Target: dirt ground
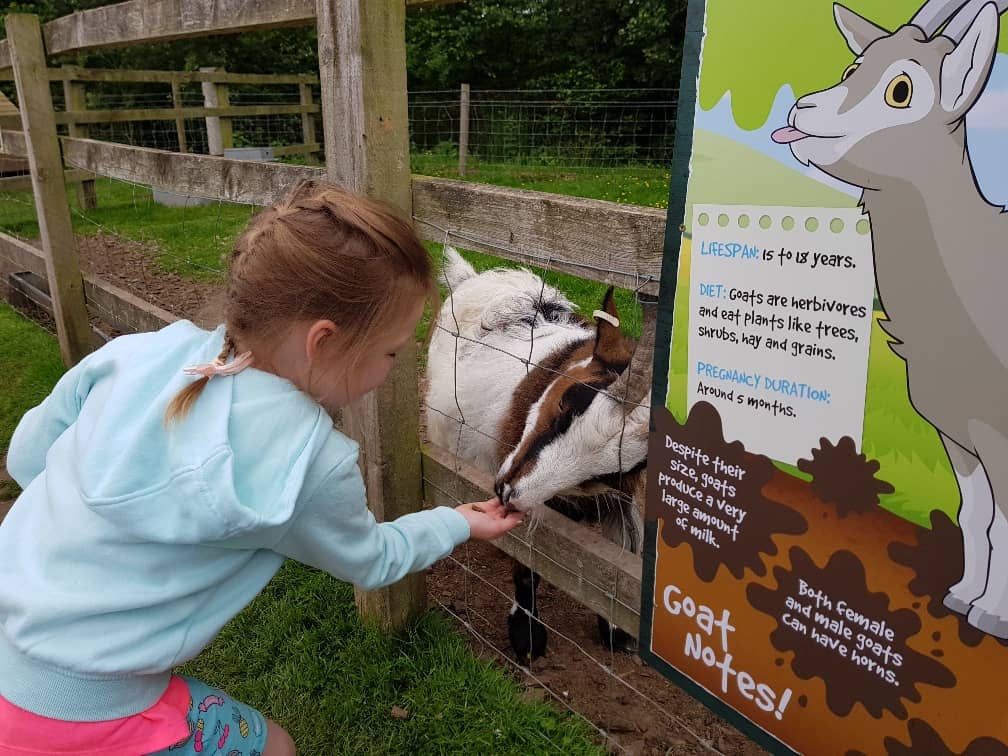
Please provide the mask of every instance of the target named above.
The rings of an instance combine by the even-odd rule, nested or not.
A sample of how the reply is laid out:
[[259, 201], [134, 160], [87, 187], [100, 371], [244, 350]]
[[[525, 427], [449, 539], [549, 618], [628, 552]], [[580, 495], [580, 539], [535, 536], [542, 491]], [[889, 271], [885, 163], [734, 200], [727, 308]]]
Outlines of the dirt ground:
[[[445, 560], [429, 570], [428, 583], [432, 605], [441, 605], [459, 618], [459, 628], [466, 632], [464, 621], [471, 624], [470, 643], [475, 653], [498, 664], [524, 685], [528, 699], [553, 701], [559, 708], [571, 708], [605, 733], [612, 751], [640, 756], [655, 754], [670, 756], [716, 753], [747, 756], [766, 753], [741, 733], [649, 667], [633, 654], [608, 652], [599, 642], [595, 616], [547, 583], [539, 591], [541, 617], [551, 630], [547, 656], [534, 662], [527, 673], [518, 668], [508, 654], [506, 615], [510, 607], [511, 569], [509, 558], [489, 545], [476, 542], [459, 547], [452, 560]], [[153, 263], [141, 243], [101, 234], [77, 237], [82, 270], [97, 275], [169, 311], [205, 325], [212, 324], [219, 287], [163, 272]], [[6, 282], [6, 271], [0, 263], [0, 279]], [[480, 577], [468, 573], [459, 562]], [[112, 336], [117, 332], [104, 326]]]

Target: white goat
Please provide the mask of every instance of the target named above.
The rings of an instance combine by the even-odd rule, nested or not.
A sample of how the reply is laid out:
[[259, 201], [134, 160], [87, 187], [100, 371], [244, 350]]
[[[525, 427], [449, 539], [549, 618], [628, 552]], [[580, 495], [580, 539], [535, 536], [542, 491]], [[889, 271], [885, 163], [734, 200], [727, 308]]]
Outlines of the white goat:
[[908, 24], [891, 33], [837, 3], [834, 7], [836, 24], [856, 58], [834, 87], [799, 98], [789, 114], [789, 125], [774, 132], [774, 141], [788, 144], [796, 160], [863, 189], [862, 207], [870, 215], [877, 287], [886, 316], [885, 330], [897, 340], [892, 349], [906, 361], [909, 396], [914, 407], [940, 434], [958, 481], [962, 502], [958, 517], [964, 544], [963, 578], [950, 588], [943, 602], [950, 610], [968, 616], [968, 622], [988, 634], [1008, 638], [1008, 334], [1005, 301], [1008, 267], [1004, 253], [1008, 229], [1003, 208], [987, 202], [976, 182], [967, 145], [966, 116], [987, 85], [998, 44], [999, 17], [1008, 0], [928, 0]]
[[[533, 529], [536, 515], [546, 505], [577, 519], [600, 522], [608, 538], [638, 553], [642, 537], [642, 519], [630, 495], [642, 484], [648, 443], [650, 370], [643, 371], [630, 383], [628, 369], [636, 344], [622, 334], [611, 288], [592, 323], [577, 314], [574, 306], [563, 294], [527, 269], [495, 269], [478, 274], [454, 249], [447, 247], [443, 275], [450, 292], [440, 310], [429, 347], [426, 418], [429, 440], [495, 477], [495, 491], [507, 507], [529, 512]], [[517, 564], [515, 572], [516, 603], [509, 622], [513, 647], [519, 658], [542, 655], [546, 630], [538, 623], [534, 598], [539, 577]], [[629, 638], [600, 619], [600, 631], [606, 644], [628, 645]], [[624, 495], [612, 495], [609, 486], [621, 489]]]

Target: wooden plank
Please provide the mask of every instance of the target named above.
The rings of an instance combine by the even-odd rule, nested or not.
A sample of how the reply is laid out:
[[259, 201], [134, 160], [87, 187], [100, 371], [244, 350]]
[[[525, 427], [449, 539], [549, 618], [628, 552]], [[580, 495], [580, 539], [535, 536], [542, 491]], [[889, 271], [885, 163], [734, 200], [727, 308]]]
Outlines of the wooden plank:
[[[226, 104], [221, 106], [170, 108], [115, 109], [93, 110], [77, 110], [57, 113], [55, 121], [59, 124], [69, 124], [112, 123], [136, 121], [167, 120], [175, 120], [180, 116], [184, 118], [224, 118], [275, 115], [294, 115], [319, 112], [320, 107], [316, 105], [287, 104], [232, 106]], [[204, 83], [204, 87], [213, 87], [216, 85]]]
[[[265, 206], [282, 197], [297, 181], [307, 178], [323, 178], [322, 168], [252, 161], [234, 160], [211, 156], [178, 153], [91, 140], [64, 138], [63, 144], [65, 161], [69, 165], [112, 178], [153, 186], [189, 196], [216, 198], [232, 202]], [[11, 132], [1, 132], [5, 140]]]
[[26, 138], [19, 123], [17, 130], [0, 129], [0, 153], [7, 157], [22, 158], [28, 159], [28, 150]]
[[[546, 510], [532, 535], [524, 524], [494, 541], [494, 545], [520, 562], [540, 573], [546, 581], [635, 637], [639, 632], [642, 562], [640, 555], [629, 552], [605, 538], [596, 530], [579, 524], [552, 510]], [[458, 460], [449, 452], [435, 445], [424, 444], [422, 457], [425, 500], [430, 504], [456, 505], [461, 502], [484, 500], [493, 496], [493, 477]]]
[[[119, 330], [126, 332], [149, 331], [157, 330], [177, 320], [177, 316], [95, 276], [82, 273], [85, 298], [88, 310], [91, 314], [104, 320]], [[43, 253], [30, 244], [0, 232], [0, 258], [5, 258], [20, 270], [28, 271], [42, 278], [46, 277], [46, 263]]]
[[[315, 124], [315, 120], [312, 113], [306, 112], [302, 114], [302, 131], [303, 141], [305, 145], [310, 145], [315, 144], [318, 149]], [[308, 84], [303, 83], [299, 85], [299, 92], [300, 104], [304, 106], [309, 106], [313, 105], [312, 87]], [[279, 156], [275, 149], [273, 154]]]
[[78, 12], [47, 23], [44, 28], [46, 49], [52, 55], [148, 42], [158, 42], [223, 33], [232, 34], [255, 30], [311, 25], [315, 17], [312, 0], [129, 0], [121, 3]]
[[[12, 273], [7, 276], [8, 294], [8, 301], [13, 307], [23, 309], [26, 305], [40, 308], [50, 316], [54, 317], [54, 310], [52, 300], [48, 287], [48, 282], [42, 277], [27, 271]], [[94, 326], [89, 325], [91, 332], [91, 341], [92, 349], [98, 349], [107, 342], [108, 338]]]
[[62, 358], [68, 366], [75, 364], [91, 351], [91, 335], [64, 181], [64, 172], [46, 66], [45, 52], [37, 15], [13, 13], [7, 15], [5, 21], [31, 172], [41, 240], [46, 259], [46, 277], [50, 284], [54, 313]]
[[[458, 246], [616, 286], [657, 295], [662, 260], [666, 213], [660, 209], [479, 184], [457, 180], [413, 177], [413, 209], [418, 231], [425, 240], [442, 242], [447, 228], [451, 231], [450, 242]], [[643, 284], [650, 275], [651, 283]]]
[[[248, 31], [311, 25], [315, 20], [315, 5], [313, 0], [130, 0], [120, 3], [78, 12], [47, 23], [43, 28], [46, 49], [51, 56], [89, 50], [220, 34], [234, 34]], [[461, 0], [405, 0], [405, 6], [412, 10], [447, 5]], [[0, 40], [0, 69], [10, 68], [11, 59], [7, 40]]]
[[[33, 189], [32, 180], [30, 175], [16, 176], [0, 177], [0, 192], [7, 192], [30, 191]], [[93, 182], [94, 178], [94, 174], [88, 171], [76, 170], [68, 170], [64, 172], [64, 183], [78, 183], [89, 181]]]
[[179, 319], [177, 316], [97, 277], [85, 274], [85, 293], [89, 311], [123, 332], [138, 332], [155, 331]]
[[[411, 206], [406, 72], [405, 7], [403, 3], [376, 3], [372, 0], [316, 0], [321, 99], [323, 107], [326, 174], [330, 181], [391, 203], [409, 216]], [[418, 355], [413, 341], [401, 352], [385, 384], [345, 409], [344, 418], [348, 434], [360, 442], [362, 470], [367, 487], [369, 505], [379, 521], [389, 521], [422, 508], [422, 489], [418, 430], [419, 400], [417, 381]], [[425, 575], [415, 572], [392, 586], [371, 592], [358, 591], [356, 597], [359, 613], [387, 628], [398, 627], [418, 616], [426, 607]]]
[[254, 74], [219, 71], [180, 71], [105, 69], [92, 69], [73, 66], [50, 69], [49, 76], [51, 81], [68, 80], [93, 82], [177, 83], [213, 82], [235, 84], [318, 84], [318, 76], [313, 74]]
[[469, 117], [470, 95], [470, 85], [467, 83], [462, 83], [460, 93], [459, 124], [459, 139], [458, 148], [459, 154], [458, 173], [460, 177], [464, 177], [466, 173], [466, 167], [469, 137]]
[[[65, 110], [82, 112], [87, 109], [85, 87], [83, 83], [70, 80], [64, 80]], [[97, 196], [94, 178], [78, 183], [76, 189], [79, 207], [86, 210], [94, 210], [97, 206]], [[89, 135], [87, 127], [75, 121], [68, 124], [68, 132], [71, 137], [85, 138]]]
[[177, 138], [179, 147], [179, 152], [184, 153], [188, 152], [183, 112], [181, 89], [181, 82], [172, 80], [171, 85], [173, 108], [175, 115], [175, 121]]
[[0, 174], [21, 173], [27, 172], [31, 169], [26, 159], [0, 156]]
[[[205, 119], [208, 143], [208, 152], [212, 155], [224, 155], [224, 150], [233, 147], [232, 120], [215, 115], [210, 115], [208, 111], [230, 107], [228, 86], [211, 82], [204, 82], [201, 84], [207, 114]], [[218, 71], [212, 67], [206, 67], [199, 70], [209, 73]]]

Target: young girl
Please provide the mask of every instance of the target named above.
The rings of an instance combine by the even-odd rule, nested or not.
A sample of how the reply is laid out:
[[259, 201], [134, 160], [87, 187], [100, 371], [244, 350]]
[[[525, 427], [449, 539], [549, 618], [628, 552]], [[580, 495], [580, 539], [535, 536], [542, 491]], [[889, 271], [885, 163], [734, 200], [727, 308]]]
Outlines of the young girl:
[[123, 755], [155, 753], [283, 756], [296, 752], [288, 733], [260, 713], [191, 678], [172, 675], [172, 668], [194, 657], [258, 594], [288, 556], [369, 590], [389, 584], [442, 558], [468, 538], [496, 539], [522, 521], [519, 513], [506, 513], [497, 499], [453, 508], [441, 506], [378, 525], [367, 507], [356, 444], [334, 429], [331, 413], [380, 385], [413, 334], [433, 285], [428, 256], [406, 220], [382, 203], [308, 181], [283, 202], [254, 216], [234, 248], [227, 287], [225, 324], [210, 333], [182, 320], [157, 332], [119, 337], [69, 369], [43, 403], [26, 414], [11, 439], [7, 462], [10, 475], [25, 489], [0, 528], [0, 754]]

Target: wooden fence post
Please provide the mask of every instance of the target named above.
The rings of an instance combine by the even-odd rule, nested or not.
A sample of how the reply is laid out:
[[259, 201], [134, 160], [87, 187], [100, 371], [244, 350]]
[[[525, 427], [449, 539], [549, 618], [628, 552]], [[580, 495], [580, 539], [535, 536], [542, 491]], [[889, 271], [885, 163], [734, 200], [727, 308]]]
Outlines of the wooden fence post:
[[[314, 114], [310, 113], [303, 113], [301, 117], [302, 121], [303, 143], [307, 145], [313, 144], [317, 142]], [[307, 83], [299, 83], [300, 99], [300, 105], [312, 105], [313, 101], [311, 85]], [[310, 163], [315, 160], [313, 153], [307, 153], [306, 155]]]
[[[316, 0], [318, 41], [327, 179], [348, 188], [392, 203], [410, 217], [412, 204], [410, 185], [405, 40], [405, 2], [376, 3], [372, 0]], [[379, 521], [387, 521], [422, 508], [421, 463], [418, 430], [419, 408], [416, 347], [412, 342], [401, 352], [386, 384], [345, 410], [346, 432], [361, 443], [361, 462], [368, 493], [369, 505]], [[359, 613], [387, 628], [402, 626], [426, 608], [426, 585], [423, 573], [416, 573], [385, 589], [356, 593]]]
[[[223, 155], [225, 150], [233, 147], [232, 123], [230, 117], [207, 116], [206, 121], [208, 140], [208, 150], [210, 155]], [[228, 107], [230, 103], [228, 85], [209, 81], [201, 83], [204, 97], [204, 106], [208, 108]], [[213, 67], [201, 67], [200, 72], [221, 72], [221, 69]]]
[[[85, 84], [79, 81], [74, 81], [68, 78], [63, 81], [66, 111], [78, 112], [87, 110]], [[79, 182], [77, 186], [77, 196], [80, 207], [87, 210], [93, 209], [97, 207], [96, 186], [95, 181], [92, 179]], [[72, 137], [88, 138], [88, 127], [72, 121], [68, 125], [68, 135]], [[63, 70], [72, 71], [76, 67], [63, 65]]]
[[91, 336], [64, 178], [63, 162], [57, 133], [44, 46], [38, 16], [27, 14], [13, 13], [6, 16], [5, 23], [29, 163], [47, 275], [62, 357], [69, 367], [91, 352]]
[[469, 118], [470, 96], [470, 85], [466, 83], [461, 84], [459, 122], [459, 161], [458, 170], [459, 176], [465, 176], [469, 138]]
[[188, 151], [185, 129], [185, 122], [181, 112], [183, 106], [181, 92], [181, 83], [178, 79], [174, 79], [171, 84], [173, 108], [176, 112], [175, 121], [179, 150], [180, 153], [187, 153]]

